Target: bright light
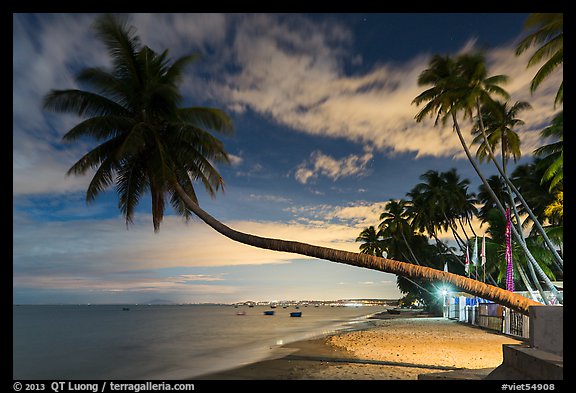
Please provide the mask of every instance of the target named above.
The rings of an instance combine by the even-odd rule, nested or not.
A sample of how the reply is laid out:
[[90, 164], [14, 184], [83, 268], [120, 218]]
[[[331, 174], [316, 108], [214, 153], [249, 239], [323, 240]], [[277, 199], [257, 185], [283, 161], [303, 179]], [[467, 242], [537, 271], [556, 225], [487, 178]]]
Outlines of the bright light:
[[447, 296], [448, 294], [448, 289], [444, 287], [442, 288], [441, 288], [440, 292], [442, 296]]

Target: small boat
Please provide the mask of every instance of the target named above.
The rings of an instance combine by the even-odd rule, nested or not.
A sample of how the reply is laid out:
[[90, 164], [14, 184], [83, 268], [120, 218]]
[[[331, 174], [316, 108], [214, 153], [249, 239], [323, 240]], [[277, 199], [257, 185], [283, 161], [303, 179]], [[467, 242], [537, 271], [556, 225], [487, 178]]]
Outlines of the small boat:
[[128, 307], [123, 307], [122, 310], [125, 311], [130, 311], [130, 308]]
[[302, 312], [291, 312], [290, 315], [290, 317], [300, 317], [302, 316]]
[[270, 311], [265, 311], [263, 312], [265, 316], [266, 315], [274, 315], [274, 310], [268, 310]]
[[238, 315], [240, 316], [241, 315], [246, 315], [246, 312], [244, 311], [239, 311], [235, 314]]

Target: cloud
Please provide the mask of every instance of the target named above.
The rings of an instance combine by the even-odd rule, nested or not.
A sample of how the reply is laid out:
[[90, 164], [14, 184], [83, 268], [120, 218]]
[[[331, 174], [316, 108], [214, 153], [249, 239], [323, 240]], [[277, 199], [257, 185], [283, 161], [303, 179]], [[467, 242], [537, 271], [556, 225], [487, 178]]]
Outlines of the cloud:
[[[354, 72], [354, 65], [363, 61], [354, 50], [355, 37], [349, 28], [330, 18], [320, 22], [305, 15], [247, 14], [164, 14], [133, 14], [130, 18], [142, 40], [156, 50], [169, 48], [172, 58], [199, 51], [204, 55], [185, 76], [182, 86], [186, 105], [209, 104], [243, 113], [249, 109], [278, 123], [304, 133], [348, 140], [387, 154], [412, 152], [417, 157], [463, 157], [462, 148], [451, 127], [432, 127], [432, 121], [416, 123], [413, 117], [419, 109], [410, 103], [423, 89], [417, 85], [418, 74], [428, 66], [429, 54], [423, 53], [403, 62], [391, 63], [381, 62], [364, 72]], [[46, 113], [41, 108], [42, 97], [52, 88], [75, 88], [74, 73], [83, 66], [110, 66], [104, 45], [97, 40], [90, 26], [96, 14], [13, 14], [13, 21], [13, 173], [15, 194], [65, 192], [83, 190], [88, 181], [64, 176], [65, 171], [88, 149], [88, 145], [63, 146], [60, 138], [78, 119], [72, 116]], [[505, 86], [514, 100], [528, 100], [534, 108], [521, 114], [527, 125], [519, 130], [525, 156], [541, 143], [538, 132], [553, 115], [553, 99], [563, 70], [554, 73], [535, 95], [530, 95], [528, 86], [536, 68], [526, 68], [529, 52], [517, 58], [513, 53], [514, 43], [487, 50], [490, 73], [510, 75], [510, 82]], [[318, 151], [294, 171], [294, 176], [300, 183], [308, 183], [319, 175], [335, 179], [349, 174], [361, 174], [365, 155], [355, 155], [339, 158]], [[256, 166], [246, 171], [237, 171], [239, 176], [263, 176], [262, 169]], [[232, 165], [243, 163], [241, 156], [231, 155]], [[472, 141], [465, 124], [466, 142]], [[473, 38], [464, 48], [475, 46]]]
[[319, 151], [315, 151], [311, 153], [309, 160], [301, 164], [297, 169], [295, 173], [296, 180], [305, 185], [311, 179], [317, 178], [319, 174], [326, 176], [334, 180], [344, 177], [354, 176], [352, 175], [362, 176], [367, 174], [367, 164], [372, 160], [373, 156], [371, 149], [366, 148], [363, 155], [356, 155], [352, 154], [340, 159], [336, 159]]
[[232, 166], [236, 166], [240, 165], [243, 161], [243, 158], [240, 156], [232, 154], [228, 154], [228, 157]]
[[[414, 116], [420, 110], [410, 102], [425, 88], [417, 85], [418, 75], [428, 67], [429, 55], [424, 53], [402, 63], [380, 63], [363, 74], [350, 74], [344, 71], [346, 62], [353, 55], [352, 32], [336, 23], [315, 26], [312, 20], [300, 17], [297, 30], [289, 19], [271, 15], [243, 16], [236, 28], [232, 49], [237, 69], [224, 79], [225, 83], [214, 85], [215, 94], [234, 108], [248, 108], [296, 130], [310, 134], [345, 139], [374, 147], [389, 154], [411, 152], [417, 156], [452, 157], [464, 157], [461, 146], [451, 127], [433, 127], [432, 120], [415, 123]], [[538, 141], [537, 131], [553, 113], [552, 104], [555, 90], [544, 86], [533, 96], [529, 96], [528, 84], [534, 71], [526, 70], [527, 56], [514, 56], [514, 42], [486, 51], [490, 74], [506, 73], [511, 81], [505, 86], [514, 100], [527, 99], [534, 107], [533, 111], [521, 114], [528, 125], [519, 130], [526, 154], [531, 153]], [[316, 175], [314, 169], [303, 164], [294, 174], [299, 182], [306, 183]], [[548, 84], [557, 87], [563, 73], [557, 71]], [[469, 124], [463, 123], [465, 138], [469, 145], [472, 139], [468, 134]], [[471, 38], [461, 51], [475, 48], [475, 39]], [[340, 31], [338, 35], [330, 36], [335, 31]]]
[[263, 195], [251, 194], [247, 197], [251, 200], [259, 201], [272, 202], [285, 204], [289, 204], [293, 201], [289, 198], [287, 198], [282, 196], [266, 194]]

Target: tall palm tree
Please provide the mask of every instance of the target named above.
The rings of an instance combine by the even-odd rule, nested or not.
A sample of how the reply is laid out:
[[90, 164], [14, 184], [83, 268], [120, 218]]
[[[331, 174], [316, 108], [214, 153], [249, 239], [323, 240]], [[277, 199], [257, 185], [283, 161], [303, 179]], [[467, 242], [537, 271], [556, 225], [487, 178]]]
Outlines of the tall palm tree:
[[[484, 139], [486, 149], [490, 158], [505, 181], [511, 190], [510, 194], [514, 193], [520, 202], [538, 230], [552, 253], [558, 264], [563, 265], [563, 261], [557, 252], [555, 248], [538, 219], [534, 215], [522, 195], [507, 175], [496, 159], [490, 144], [487, 138], [481, 113], [481, 104], [490, 106], [495, 104], [490, 94], [497, 94], [505, 98], [509, 95], [497, 84], [506, 81], [506, 77], [500, 75], [488, 77], [484, 56], [480, 53], [474, 53], [460, 55], [457, 60], [458, 68], [458, 74], [462, 78], [459, 82], [459, 104], [466, 115], [471, 116], [475, 106], [478, 120], [478, 127]], [[518, 242], [525, 243], [520, 230]], [[523, 247], [524, 252], [530, 253], [528, 247]], [[465, 87], [460, 86], [463, 83]], [[535, 263], [535, 259], [531, 258]], [[552, 290], [556, 290], [553, 286]]]
[[448, 210], [450, 219], [460, 224], [460, 227], [467, 241], [469, 237], [463, 224], [463, 221], [467, 223], [475, 237], [474, 230], [471, 225], [471, 221], [478, 212], [475, 206], [476, 200], [474, 193], [467, 192], [470, 182], [467, 178], [461, 180], [455, 168], [452, 168], [451, 170], [441, 173], [441, 177], [443, 182], [447, 201], [449, 206]]
[[186, 217], [194, 214], [219, 233], [235, 241], [260, 248], [299, 254], [418, 279], [447, 282], [462, 290], [499, 303], [526, 314], [529, 307], [540, 304], [524, 297], [484, 283], [440, 270], [370, 255], [339, 250], [292, 241], [262, 237], [236, 231], [211, 216], [199, 206], [193, 185], [197, 180], [213, 195], [221, 188], [224, 182], [210, 161], [226, 161], [227, 157], [222, 142], [205, 130], [226, 131], [231, 129], [231, 121], [221, 110], [205, 108], [180, 108], [181, 98], [177, 83], [185, 66], [192, 60], [188, 56], [171, 63], [166, 51], [158, 54], [140, 43], [132, 27], [127, 27], [124, 21], [110, 15], [104, 15], [97, 18], [95, 25], [97, 33], [104, 43], [112, 60], [112, 71], [89, 68], [78, 74], [78, 81], [87, 85], [93, 90], [52, 90], [45, 98], [45, 109], [88, 117], [67, 133], [66, 139], [71, 141], [88, 136], [100, 144], [80, 159], [70, 170], [71, 174], [85, 174], [90, 169], [96, 169], [87, 192], [87, 199], [91, 200], [99, 193], [115, 184], [120, 198], [119, 207], [128, 222], [132, 219], [135, 207], [145, 192], [151, 192], [154, 229], [158, 231], [163, 215], [167, 195], [175, 211]]
[[361, 253], [378, 256], [383, 256], [384, 249], [382, 232], [375, 229], [374, 226], [370, 226], [361, 231], [355, 242], [362, 242], [359, 248], [360, 248]]
[[385, 210], [379, 217], [381, 221], [379, 227], [382, 232], [383, 236], [388, 236], [394, 238], [400, 236], [410, 255], [408, 259], [417, 264], [420, 265], [420, 263], [409, 243], [406, 236], [413, 236], [412, 228], [408, 220], [409, 214], [406, 208], [408, 202], [402, 199], [397, 201], [391, 199], [386, 205]]
[[411, 196], [415, 205], [423, 205], [423, 209], [431, 223], [435, 224], [437, 230], [446, 231], [450, 229], [456, 241], [463, 251], [466, 243], [460, 236], [457, 231], [457, 223], [460, 223], [461, 228], [465, 237], [469, 238], [462, 224], [462, 220], [467, 221], [471, 219], [472, 215], [476, 214], [476, 209], [473, 204], [475, 200], [472, 194], [467, 193], [469, 180], [465, 179], [461, 180], [454, 168], [445, 172], [440, 172], [433, 170], [429, 170], [420, 176], [422, 182], [417, 184], [407, 195]]
[[[527, 67], [530, 67], [545, 61], [533, 78], [530, 86], [530, 90], [533, 94], [543, 81], [555, 70], [563, 63], [563, 13], [531, 13], [525, 21], [524, 28], [532, 31], [527, 36], [518, 43], [516, 50], [516, 55], [520, 55], [530, 48], [535, 45], [541, 45], [533, 54], [529, 60]], [[561, 82], [554, 101], [554, 106], [563, 102], [563, 82]]]
[[[477, 55], [459, 55], [457, 62], [448, 56], [434, 55], [430, 61], [428, 68], [421, 72], [418, 78], [418, 85], [432, 85], [413, 100], [413, 104], [419, 105], [425, 103], [424, 107], [416, 114], [415, 119], [419, 122], [429, 115], [435, 117], [434, 126], [440, 121], [444, 124], [450, 118], [466, 155], [482, 182], [486, 187], [501, 213], [505, 216], [505, 210], [485, 178], [471, 154], [462, 134], [457, 117], [458, 112], [462, 111], [470, 116], [475, 105], [479, 112], [481, 100], [489, 101], [491, 91], [505, 96], [505, 92], [496, 85], [502, 78], [498, 77], [486, 78]], [[547, 286], [561, 302], [563, 297], [557, 290], [533, 257], [515, 226], [512, 226], [512, 232], [533, 265], [540, 278], [546, 282]], [[491, 158], [495, 161], [492, 153]], [[549, 247], [553, 247], [550, 242]]]
[[[507, 165], [510, 155], [515, 162], [521, 157], [520, 144], [520, 138], [513, 128], [525, 123], [516, 117], [519, 112], [532, 107], [526, 102], [518, 101], [510, 107], [507, 102], [503, 102], [494, 100], [496, 101], [487, 101], [481, 109], [478, 117], [472, 132], [476, 137], [473, 142], [480, 145], [477, 152], [477, 156], [481, 162], [486, 159], [490, 158], [494, 158], [493, 152], [499, 143], [501, 148], [502, 170], [502, 179], [508, 179], [507, 170]], [[521, 220], [509, 185], [505, 181], [505, 185], [509, 199], [508, 203], [512, 208], [515, 219], [518, 226], [518, 232], [523, 242], [526, 242], [521, 225]], [[528, 264], [529, 272], [533, 281], [540, 291], [543, 299], [545, 299], [532, 265]], [[524, 274], [522, 267], [519, 265], [518, 270], [526, 287], [531, 291], [531, 286], [528, 279]], [[523, 200], [522, 196], [518, 197]]]
[[[517, 101], [514, 105], [510, 106], [507, 102], [495, 101], [481, 108], [481, 116], [488, 142], [493, 152], [500, 143], [503, 172], [506, 173], [506, 169], [510, 156], [516, 162], [521, 157], [520, 144], [520, 139], [518, 135], [514, 130], [514, 127], [525, 124], [522, 120], [517, 118], [518, 113], [531, 107], [529, 103], [522, 101]], [[476, 156], [480, 162], [488, 160], [489, 156], [487, 145], [480, 130], [479, 118], [471, 132], [476, 135], [472, 143], [479, 144]]]
[[[488, 190], [484, 184], [480, 184], [477, 196], [478, 201], [481, 205], [481, 206], [478, 212], [478, 216], [482, 222], [488, 222], [488, 213], [493, 209], [497, 209], [497, 205], [493, 200]], [[510, 198], [506, 184], [501, 177], [497, 175], [493, 175], [487, 179], [488, 184], [495, 194], [500, 203], [504, 205]]]

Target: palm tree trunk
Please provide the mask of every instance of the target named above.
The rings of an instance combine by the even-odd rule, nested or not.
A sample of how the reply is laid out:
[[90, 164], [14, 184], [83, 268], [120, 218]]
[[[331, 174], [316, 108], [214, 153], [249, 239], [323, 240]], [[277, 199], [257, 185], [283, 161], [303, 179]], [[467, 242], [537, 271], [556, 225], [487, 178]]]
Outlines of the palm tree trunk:
[[557, 252], [555, 247], [548, 237], [540, 223], [516, 187], [506, 175], [504, 170], [498, 163], [494, 155], [485, 133], [483, 122], [480, 110], [480, 103], [478, 98], [476, 102], [478, 116], [479, 120], [480, 130], [483, 136], [484, 142], [490, 157], [507, 184], [517, 196], [521, 203], [532, 220], [538, 231], [542, 236], [555, 259], [563, 267], [563, 260]]
[[458, 219], [458, 222], [460, 226], [461, 230], [462, 230], [468, 244], [470, 241], [470, 239], [466, 232], [463, 224], [461, 219]]
[[423, 266], [419, 266], [386, 258], [317, 246], [299, 242], [257, 236], [237, 231], [221, 223], [202, 209], [190, 198], [179, 184], [175, 183], [174, 188], [189, 209], [213, 229], [232, 240], [259, 248], [299, 254], [354, 266], [396, 274], [404, 277], [434, 281], [443, 281], [449, 283], [465, 292], [493, 301], [517, 311], [528, 316], [530, 306], [538, 306], [542, 304], [515, 293], [462, 276]]
[[[518, 227], [518, 231], [523, 243], [525, 243], [525, 238], [522, 230], [522, 226], [520, 218], [514, 200], [513, 196], [508, 185], [506, 184], [509, 197], [511, 201], [511, 205], [516, 219], [516, 224]], [[536, 275], [533, 267], [531, 263], [528, 263], [529, 272], [531, 277], [541, 296], [545, 305], [549, 305], [549, 303], [542, 288]], [[521, 266], [518, 264], [519, 268]]]
[[470, 218], [467, 218], [466, 220], [468, 225], [472, 232], [474, 236], [474, 237], [478, 238], [479, 237], [476, 233], [471, 224], [471, 222]]
[[403, 240], [407, 247], [414, 261], [417, 265], [421, 265], [420, 264], [418, 260], [408, 242], [402, 230], [400, 230]]
[[[501, 213], [505, 216], [505, 210], [487, 181], [479, 169], [467, 146], [462, 134], [454, 111], [452, 111], [453, 124], [462, 145], [469, 161], [487, 189]], [[536, 261], [519, 235], [514, 225], [511, 227], [513, 234], [531, 263], [532, 263], [538, 274], [544, 281], [549, 290], [556, 296], [560, 303], [562, 303], [563, 299], [562, 295], [554, 286]]]
[[[529, 293], [533, 300], [538, 301], [534, 295], [533, 290], [530, 284], [529, 280], [520, 263], [516, 262], [516, 267], [521, 279], [526, 287]], [[547, 299], [544, 296], [543, 299], [545, 305], [548, 305]], [[539, 295], [543, 296], [543, 292]]]

